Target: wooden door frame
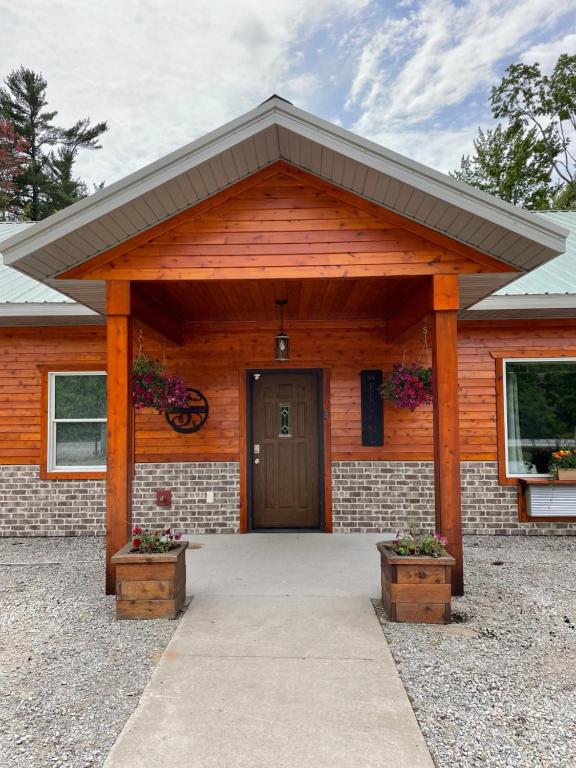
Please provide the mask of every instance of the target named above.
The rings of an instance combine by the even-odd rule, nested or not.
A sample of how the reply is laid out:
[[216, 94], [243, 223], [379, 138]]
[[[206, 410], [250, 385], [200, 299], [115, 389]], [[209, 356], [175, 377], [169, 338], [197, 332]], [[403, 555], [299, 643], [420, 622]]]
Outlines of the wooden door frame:
[[315, 377], [318, 399], [318, 427], [320, 519], [319, 531], [332, 533], [331, 494], [331, 452], [330, 437], [331, 433], [330, 422], [330, 373], [329, 369], [292, 366], [293, 367], [262, 368], [258, 367], [241, 369], [240, 376], [240, 533], [247, 533], [253, 531], [252, 489], [253, 468], [251, 451], [252, 439], [252, 430], [253, 374], [272, 375], [295, 374], [307, 374]]

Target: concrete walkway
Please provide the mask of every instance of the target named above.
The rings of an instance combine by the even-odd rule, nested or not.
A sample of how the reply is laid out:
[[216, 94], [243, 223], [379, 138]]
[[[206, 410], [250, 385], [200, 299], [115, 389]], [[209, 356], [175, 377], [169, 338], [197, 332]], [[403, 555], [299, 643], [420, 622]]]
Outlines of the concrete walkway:
[[189, 539], [202, 545], [188, 554], [188, 593], [194, 596], [137, 707], [111, 751], [104, 768], [359, 768], [433, 768], [433, 764], [369, 599], [379, 593], [379, 563], [375, 545], [382, 535], [256, 534], [244, 536], [206, 536]]

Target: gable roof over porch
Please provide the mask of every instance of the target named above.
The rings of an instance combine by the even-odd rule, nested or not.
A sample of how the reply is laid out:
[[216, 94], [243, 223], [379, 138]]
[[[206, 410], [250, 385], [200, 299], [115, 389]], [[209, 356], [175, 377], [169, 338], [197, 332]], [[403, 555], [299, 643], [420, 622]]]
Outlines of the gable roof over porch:
[[512, 280], [563, 252], [567, 231], [553, 222], [541, 219], [296, 108], [279, 97], [273, 97], [260, 106], [233, 121], [7, 240], [2, 247], [5, 263], [65, 293], [76, 300], [101, 312], [104, 308], [104, 282], [99, 280], [57, 280], [59, 275], [225, 189], [281, 159], [343, 189], [509, 265], [510, 272], [461, 275], [460, 280], [462, 307], [470, 306]]

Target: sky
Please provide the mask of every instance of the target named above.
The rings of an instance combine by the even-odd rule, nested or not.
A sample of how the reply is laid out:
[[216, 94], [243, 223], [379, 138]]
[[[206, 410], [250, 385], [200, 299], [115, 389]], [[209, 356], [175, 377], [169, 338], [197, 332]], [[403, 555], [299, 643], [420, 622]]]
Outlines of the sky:
[[58, 120], [64, 127], [87, 115], [94, 121], [107, 120], [110, 130], [102, 137], [102, 150], [82, 153], [77, 164], [78, 174], [90, 183], [114, 181], [253, 108], [274, 93], [311, 112], [444, 172], [458, 168], [462, 154], [470, 153], [479, 126], [490, 127], [489, 91], [512, 62], [538, 62], [549, 72], [560, 53], [576, 54], [576, 0], [97, 0], [27, 0], [26, 4], [0, 0], [0, 80], [20, 65], [42, 72], [47, 80], [49, 105], [58, 111]]

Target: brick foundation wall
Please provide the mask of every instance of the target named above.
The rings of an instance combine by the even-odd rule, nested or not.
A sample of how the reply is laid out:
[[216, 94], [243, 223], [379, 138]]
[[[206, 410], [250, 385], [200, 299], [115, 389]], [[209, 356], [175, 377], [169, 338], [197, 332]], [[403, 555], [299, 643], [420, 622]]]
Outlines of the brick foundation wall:
[[[159, 527], [172, 524], [185, 534], [208, 533], [237, 533], [239, 529], [240, 487], [240, 474], [238, 462], [189, 462], [169, 464], [138, 464], [133, 487], [133, 518], [135, 523], [145, 527]], [[156, 506], [156, 489], [172, 489], [172, 507], [168, 509]], [[206, 502], [208, 490], [214, 493], [214, 503]]]
[[[240, 483], [238, 462], [192, 462], [171, 464], [137, 464], [133, 488], [133, 517], [135, 523], [147, 527], [173, 525], [185, 533], [235, 533], [239, 530]], [[353, 461], [333, 463], [333, 520], [335, 533], [360, 532], [389, 532], [405, 526], [408, 519], [414, 516], [423, 526], [434, 527], [433, 462], [385, 462]], [[0, 536], [56, 536], [103, 535], [105, 515], [105, 482], [94, 480], [40, 481], [38, 467], [31, 465], [0, 465]], [[496, 462], [462, 462], [462, 500], [464, 533], [480, 534], [576, 535], [576, 524], [556, 523], [519, 523], [517, 518], [516, 491], [514, 486], [499, 487]], [[156, 507], [155, 492], [161, 488], [172, 489], [172, 509]], [[206, 491], [214, 491], [214, 503], [207, 503]]]
[[39, 479], [39, 467], [34, 465], [0, 465], [0, 536], [58, 536], [103, 535], [105, 531], [105, 482], [101, 480], [75, 480], [43, 481]]
[[[133, 487], [133, 521], [145, 527], [173, 525], [185, 533], [236, 533], [239, 528], [239, 466], [238, 462], [213, 462], [167, 464], [137, 464]], [[0, 536], [62, 536], [105, 535], [105, 480], [39, 480], [39, 466], [29, 465], [0, 465]], [[156, 507], [156, 489], [172, 489], [172, 509]], [[206, 503], [206, 493], [209, 489], [214, 492], [214, 503]]]
[[[389, 532], [405, 527], [408, 519], [413, 518], [423, 527], [430, 528], [434, 526], [434, 462], [417, 462], [339, 461], [332, 464], [332, 506], [334, 531], [339, 533], [356, 532]], [[563, 535], [576, 535], [576, 523], [519, 523], [515, 486], [499, 486], [497, 462], [461, 462], [463, 530], [465, 534]]]

